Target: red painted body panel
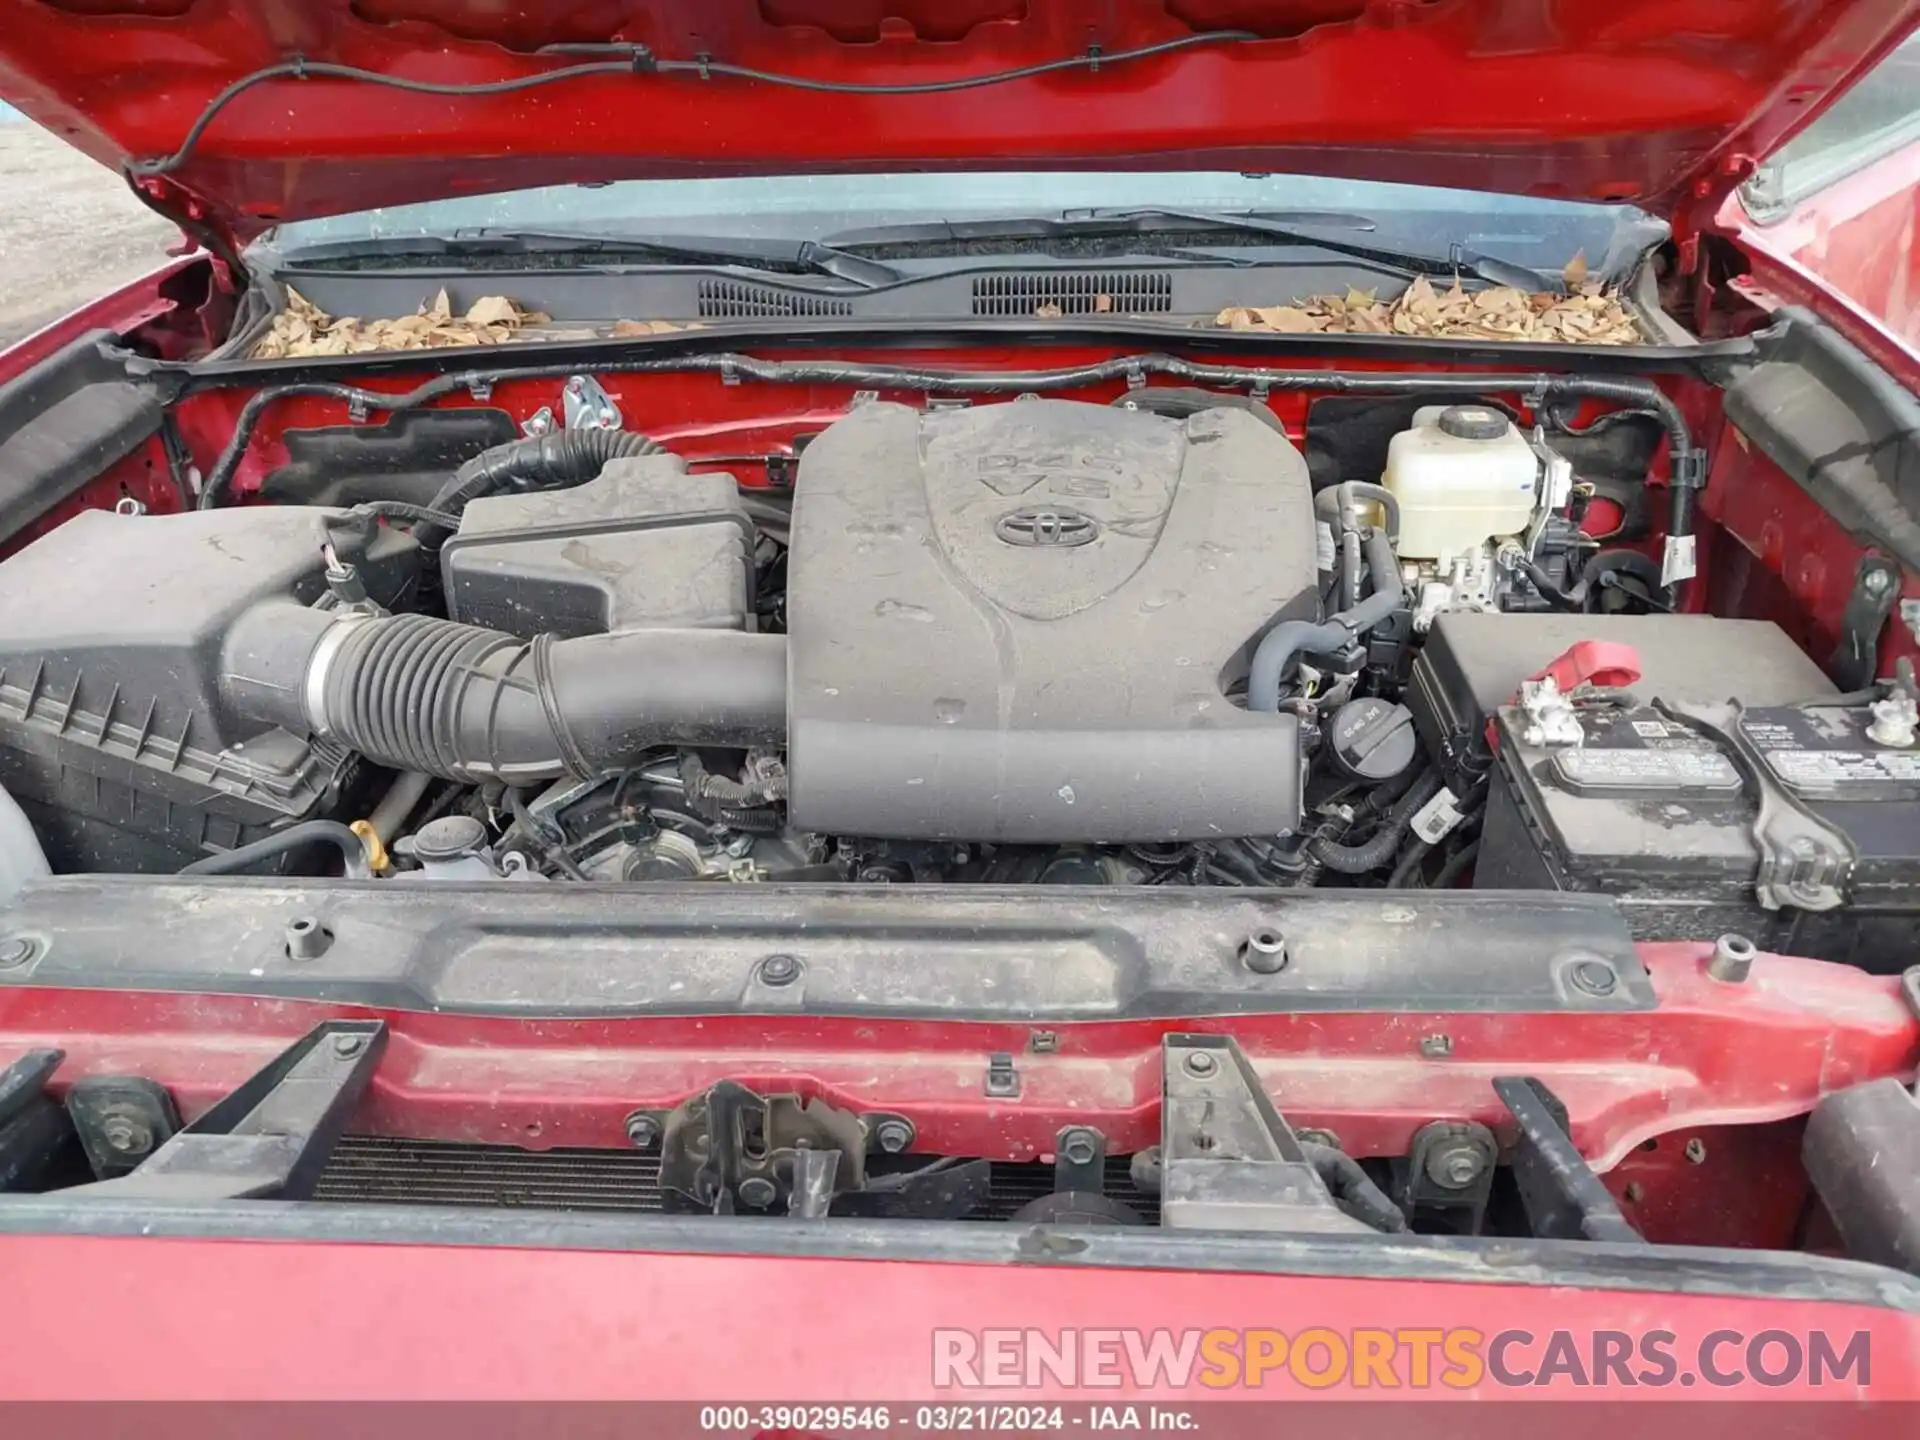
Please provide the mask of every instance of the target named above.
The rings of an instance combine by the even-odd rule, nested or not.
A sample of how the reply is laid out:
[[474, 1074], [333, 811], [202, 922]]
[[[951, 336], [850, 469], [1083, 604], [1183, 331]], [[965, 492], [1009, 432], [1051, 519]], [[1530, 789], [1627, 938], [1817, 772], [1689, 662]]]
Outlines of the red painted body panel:
[[[736, 1016], [561, 1020], [382, 1012], [393, 1036], [355, 1125], [373, 1133], [534, 1147], [624, 1145], [624, 1118], [636, 1108], [664, 1112], [726, 1077], [766, 1091], [818, 1096], [847, 1109], [901, 1113], [914, 1123], [922, 1151], [1013, 1160], [1048, 1158], [1064, 1125], [1094, 1125], [1120, 1154], [1158, 1143], [1161, 1035], [1180, 1030], [1233, 1033], [1295, 1125], [1332, 1130], [1355, 1156], [1404, 1155], [1413, 1132], [1437, 1115], [1508, 1124], [1489, 1082], [1498, 1075], [1529, 1074], [1546, 1082], [1567, 1106], [1573, 1139], [1598, 1170], [1609, 1171], [1651, 1139], [1677, 1146], [1702, 1128], [1765, 1125], [1802, 1116], [1825, 1094], [1871, 1078], [1911, 1075], [1920, 1060], [1920, 1027], [1893, 980], [1818, 961], [1765, 956], [1747, 984], [1721, 984], [1704, 973], [1709, 946], [1676, 944], [1642, 947], [1660, 1004], [1656, 1011], [1549, 1015], [1481, 1013], [1288, 1013], [1194, 1020], [1051, 1023], [1052, 1053], [1033, 1053], [1030, 1027], [1010, 1024]], [[67, 1051], [56, 1085], [94, 1074], [141, 1074], [164, 1082], [189, 1118], [223, 1096], [320, 1020], [373, 1012], [266, 998], [21, 988], [0, 991], [0, 1055], [51, 1045]], [[1778, 1241], [1782, 1210], [1798, 1210], [1803, 1184], [1766, 1200], [1778, 1147], [1761, 1145], [1716, 1157], [1709, 1196], [1654, 1185], [1679, 1231], [1697, 1232], [1701, 1204], [1756, 1203], [1750, 1226], [1727, 1214], [1717, 1228], [1717, 1243]], [[1022, 1082], [1017, 1100], [988, 1098], [981, 1088], [983, 1057], [998, 1050], [1016, 1055]], [[1448, 1053], [1435, 1059], [1422, 1044], [1445, 1035]]]
[[[1071, 1329], [1432, 1328], [1672, 1331], [1683, 1355], [1716, 1329], [1870, 1334], [1874, 1400], [1920, 1400], [1920, 1316], [1864, 1306], [1807, 1301], [1464, 1283], [1024, 1266], [313, 1243], [0, 1236], [0, 1268], [14, 1294], [34, 1296], [34, 1320], [9, 1339], [7, 1394], [15, 1399], [103, 1398], [99, 1349], [72, 1341], [99, 1328], [102, 1296], [139, 1320], [139, 1342], [115, 1351], [111, 1385], [114, 1399], [835, 1400], [992, 1399], [1009, 1393], [934, 1389], [931, 1332], [937, 1327]], [[1585, 1398], [1673, 1400], [1674, 1390], [1581, 1390], [1562, 1377], [1537, 1387], [1307, 1390], [1281, 1370], [1255, 1390], [1066, 1390], [1050, 1381], [1029, 1393], [1096, 1401], [1177, 1392], [1184, 1400]], [[1748, 1399], [1862, 1399], [1853, 1385], [1816, 1390], [1801, 1386], [1682, 1392]]]
[[[544, 45], [637, 45], [687, 72], [635, 74], [616, 52], [611, 73], [478, 97], [406, 93], [338, 79], [286, 77], [242, 96], [210, 127], [201, 148], [154, 193], [241, 238], [278, 220], [469, 192], [621, 177], [921, 168], [1144, 167], [1300, 171], [1599, 199], [1639, 198], [1672, 211], [1722, 193], [1916, 22], [1915, 1], [1627, 0], [1600, 8], [1536, 0], [1455, 0], [1451, 3], [1189, 0], [1183, 4], [908, 0], [878, 8], [863, 0], [688, 0], [500, 7], [467, 0], [296, 0], [265, 8], [235, 0], [117, 5], [6, 0], [0, 6], [0, 93], [105, 163], [167, 156], [221, 87], [279, 62], [329, 62], [445, 86], [514, 81], [595, 55], [539, 53]], [[818, 93], [698, 71], [701, 58], [838, 85], [939, 82], [1230, 32], [1244, 38], [1135, 62], [1035, 76], [984, 89], [908, 95]]]

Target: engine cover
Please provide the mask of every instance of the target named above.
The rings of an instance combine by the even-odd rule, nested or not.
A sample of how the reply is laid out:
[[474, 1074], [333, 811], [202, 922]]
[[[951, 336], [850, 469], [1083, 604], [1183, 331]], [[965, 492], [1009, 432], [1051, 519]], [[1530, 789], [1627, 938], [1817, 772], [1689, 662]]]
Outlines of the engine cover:
[[1274, 620], [1312, 615], [1317, 581], [1308, 468], [1284, 436], [1243, 410], [1210, 409], [1183, 420], [1073, 401], [1031, 400], [933, 412], [873, 402], [828, 429], [805, 450], [798, 477], [789, 563], [790, 818], [806, 830], [895, 838], [1028, 842], [1155, 841], [1272, 834], [1296, 827], [1302, 766], [1296, 720], [1251, 713], [1227, 699], [1259, 634]]

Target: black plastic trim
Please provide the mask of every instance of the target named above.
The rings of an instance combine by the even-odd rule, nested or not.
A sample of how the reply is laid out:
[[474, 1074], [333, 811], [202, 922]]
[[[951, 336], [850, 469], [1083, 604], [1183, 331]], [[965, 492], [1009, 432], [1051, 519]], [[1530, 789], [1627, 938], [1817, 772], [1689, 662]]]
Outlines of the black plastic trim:
[[[63, 876], [31, 884], [0, 918], [0, 938], [30, 938], [33, 959], [0, 972], [0, 984], [276, 996], [408, 1010], [514, 1015], [785, 1013], [1028, 1021], [1102, 1020], [1301, 1011], [1547, 1013], [1650, 1010], [1658, 1003], [1622, 917], [1609, 899], [1539, 892], [1395, 893], [1051, 887], [1042, 907], [1030, 887], [661, 884], [633, 886], [108, 876]], [[321, 960], [289, 960], [284, 927], [299, 916], [314, 916], [336, 938]], [[1256, 973], [1241, 962], [1242, 943], [1257, 929], [1284, 934], [1289, 963], [1276, 974]], [[800, 958], [800, 981], [774, 988], [757, 980], [758, 964], [775, 951]], [[1572, 968], [1608, 964], [1619, 983], [1602, 997], [1570, 984]]]
[[49, 357], [0, 385], [0, 536], [9, 536], [67, 499], [158, 431], [166, 411], [157, 386], [131, 378], [119, 352], [106, 347], [119, 338], [110, 331], [98, 330], [80, 336]]
[[1725, 385], [1726, 418], [1749, 440], [1857, 538], [1881, 546], [1910, 569], [1920, 569], [1920, 399], [1811, 311], [1792, 306], [1779, 312], [1783, 322], [1765, 335], [1756, 363], [1735, 372]]
[[1880, 1267], [1814, 1255], [1729, 1249], [1449, 1237], [1180, 1233], [1141, 1228], [1090, 1229], [949, 1222], [835, 1220], [816, 1224], [782, 1224], [742, 1217], [601, 1215], [327, 1203], [215, 1204], [61, 1200], [57, 1194], [0, 1196], [0, 1233], [242, 1239], [328, 1243], [470, 1246], [985, 1264], [1034, 1265], [1477, 1283], [1812, 1301], [1920, 1314], [1920, 1281]]
[[559, 375], [613, 361], [789, 346], [811, 351], [827, 346], [923, 351], [1013, 340], [1030, 347], [1099, 343], [1273, 358], [1274, 364], [1289, 359], [1397, 359], [1412, 365], [1478, 366], [1508, 374], [1516, 370], [1622, 374], [1715, 374], [1732, 362], [1752, 359], [1759, 353], [1755, 336], [1682, 346], [1583, 346], [1534, 343], [1488, 343], [1416, 337], [1332, 334], [1299, 335], [1193, 328], [1190, 323], [1103, 316], [1043, 320], [945, 316], [932, 323], [925, 317], [843, 320], [807, 318], [720, 325], [647, 337], [516, 342], [503, 346], [275, 360], [223, 359], [184, 363], [123, 354], [130, 373], [177, 376], [183, 392], [363, 376], [430, 374], [543, 366]]

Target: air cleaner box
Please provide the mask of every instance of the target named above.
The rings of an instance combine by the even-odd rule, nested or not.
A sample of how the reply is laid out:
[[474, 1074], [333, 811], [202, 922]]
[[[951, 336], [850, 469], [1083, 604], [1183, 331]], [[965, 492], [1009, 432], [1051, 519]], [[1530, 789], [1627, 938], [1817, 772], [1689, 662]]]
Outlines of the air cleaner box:
[[[1646, 939], [1709, 939], [1728, 930], [1748, 935], [1764, 948], [1896, 971], [1910, 961], [1910, 937], [1920, 914], [1920, 750], [1883, 747], [1867, 737], [1867, 709], [1799, 703], [1834, 696], [1833, 686], [1775, 626], [1697, 617], [1649, 617], [1617, 620], [1592, 637], [1628, 641], [1641, 655], [1643, 679], [1630, 693], [1576, 708], [1582, 740], [1576, 746], [1530, 743], [1527, 713], [1504, 702], [1493, 707], [1494, 739], [1475, 888], [1546, 888], [1616, 895], [1636, 936]], [[1818, 912], [1764, 907], [1757, 898], [1763, 851], [1755, 832], [1762, 791], [1809, 816], [1853, 852], [1840, 907]], [[1682, 711], [1737, 699], [1738, 739], [1691, 722]], [[1517, 683], [1567, 647], [1550, 645], [1510, 664]], [[1533, 617], [1488, 617], [1508, 626]]]

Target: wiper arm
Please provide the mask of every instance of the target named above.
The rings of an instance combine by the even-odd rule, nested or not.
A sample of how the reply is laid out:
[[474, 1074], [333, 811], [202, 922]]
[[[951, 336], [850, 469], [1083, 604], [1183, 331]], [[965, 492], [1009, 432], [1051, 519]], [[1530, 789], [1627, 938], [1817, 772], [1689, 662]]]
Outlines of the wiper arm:
[[[1086, 222], [1062, 221], [1062, 225], [1173, 221], [1183, 224], [1270, 236], [1277, 240], [1323, 249], [1422, 275], [1448, 277], [1460, 275], [1530, 291], [1557, 290], [1559, 285], [1528, 267], [1490, 257], [1455, 243], [1446, 258], [1393, 247], [1366, 244], [1322, 234], [1304, 227], [1301, 221], [1318, 224], [1321, 218], [1308, 214], [1277, 219], [1254, 214], [1152, 208], [1092, 212]], [[1333, 219], [1352, 220], [1364, 217], [1338, 216]]]
[[455, 253], [464, 248], [516, 249], [529, 253], [581, 253], [665, 257], [676, 263], [716, 263], [763, 269], [786, 268], [825, 274], [864, 289], [899, 283], [905, 277], [892, 267], [811, 240], [732, 238], [671, 235], [624, 235], [593, 231], [570, 232], [481, 227], [454, 231], [446, 240], [448, 250]]
[[1149, 238], [1163, 232], [1179, 232], [1185, 240], [1204, 232], [1263, 236], [1281, 244], [1315, 248], [1364, 260], [1412, 274], [1446, 277], [1459, 275], [1533, 291], [1556, 289], [1558, 283], [1528, 268], [1454, 245], [1445, 257], [1359, 241], [1328, 232], [1373, 230], [1376, 223], [1367, 216], [1334, 211], [1220, 212], [1156, 208], [1068, 211], [1058, 216], [1013, 216], [972, 220], [919, 222], [842, 232], [834, 237], [836, 244], [885, 247], [890, 244], [974, 244], [999, 240], [1037, 242], [1106, 236]]

